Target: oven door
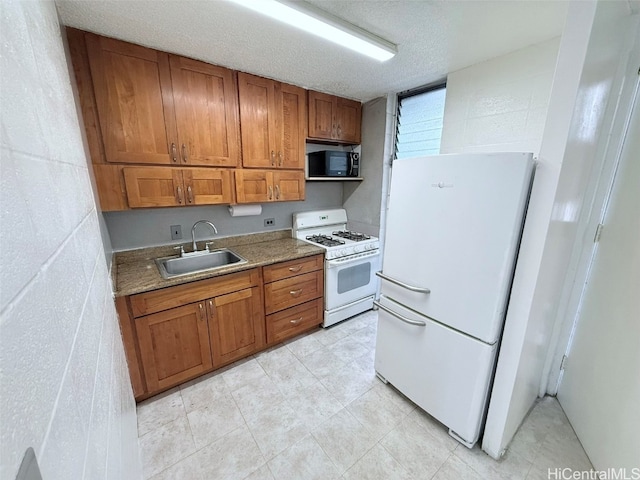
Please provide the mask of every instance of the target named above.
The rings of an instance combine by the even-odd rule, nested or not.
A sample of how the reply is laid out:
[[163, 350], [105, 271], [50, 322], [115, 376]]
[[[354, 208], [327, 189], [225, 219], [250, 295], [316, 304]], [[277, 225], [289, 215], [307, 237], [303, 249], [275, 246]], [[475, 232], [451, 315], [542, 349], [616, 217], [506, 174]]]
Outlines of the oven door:
[[379, 250], [367, 252], [325, 261], [325, 310], [330, 310], [376, 294], [377, 280], [375, 273], [379, 268]]

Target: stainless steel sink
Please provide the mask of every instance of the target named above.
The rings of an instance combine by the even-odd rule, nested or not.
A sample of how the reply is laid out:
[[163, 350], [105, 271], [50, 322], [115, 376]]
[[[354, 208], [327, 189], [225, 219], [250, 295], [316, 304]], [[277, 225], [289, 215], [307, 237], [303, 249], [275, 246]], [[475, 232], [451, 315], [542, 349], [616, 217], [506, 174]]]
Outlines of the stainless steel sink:
[[213, 270], [232, 265], [244, 264], [248, 261], [229, 249], [219, 249], [217, 250], [200, 252], [177, 257], [175, 256], [159, 258], [155, 260], [162, 277], [166, 279], [178, 276]]

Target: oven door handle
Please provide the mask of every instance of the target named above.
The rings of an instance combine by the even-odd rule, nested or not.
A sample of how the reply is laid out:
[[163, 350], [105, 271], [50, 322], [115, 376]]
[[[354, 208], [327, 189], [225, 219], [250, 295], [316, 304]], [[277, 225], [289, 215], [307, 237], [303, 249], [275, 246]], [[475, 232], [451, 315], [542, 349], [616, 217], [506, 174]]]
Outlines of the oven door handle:
[[378, 250], [362, 254], [355, 254], [352, 259], [351, 256], [333, 259], [326, 260], [327, 268], [334, 268], [349, 265], [353, 263], [360, 262], [364, 260], [368, 260], [380, 255]]
[[376, 275], [384, 280], [397, 285], [411, 291], [420, 293], [429, 294], [431, 293], [431, 290], [428, 288], [414, 286], [410, 285], [388, 276], [379, 271], [380, 272], [376, 272]]

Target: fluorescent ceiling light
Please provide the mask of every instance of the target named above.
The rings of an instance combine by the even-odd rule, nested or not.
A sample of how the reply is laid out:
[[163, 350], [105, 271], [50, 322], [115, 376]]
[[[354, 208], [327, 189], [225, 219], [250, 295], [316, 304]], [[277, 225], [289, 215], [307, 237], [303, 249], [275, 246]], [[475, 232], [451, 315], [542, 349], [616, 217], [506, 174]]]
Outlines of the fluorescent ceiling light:
[[397, 46], [362, 29], [311, 5], [301, 1], [292, 2], [271, 0], [228, 0], [290, 25], [380, 61], [385, 61], [393, 57], [397, 52]]

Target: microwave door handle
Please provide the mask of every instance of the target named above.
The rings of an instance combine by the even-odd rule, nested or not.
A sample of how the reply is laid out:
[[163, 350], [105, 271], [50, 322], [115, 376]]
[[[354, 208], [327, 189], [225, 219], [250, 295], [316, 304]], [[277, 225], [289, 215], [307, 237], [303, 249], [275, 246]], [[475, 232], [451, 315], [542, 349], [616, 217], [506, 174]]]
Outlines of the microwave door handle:
[[354, 164], [353, 155], [349, 154], [349, 171], [348, 176], [353, 176], [353, 172]]

